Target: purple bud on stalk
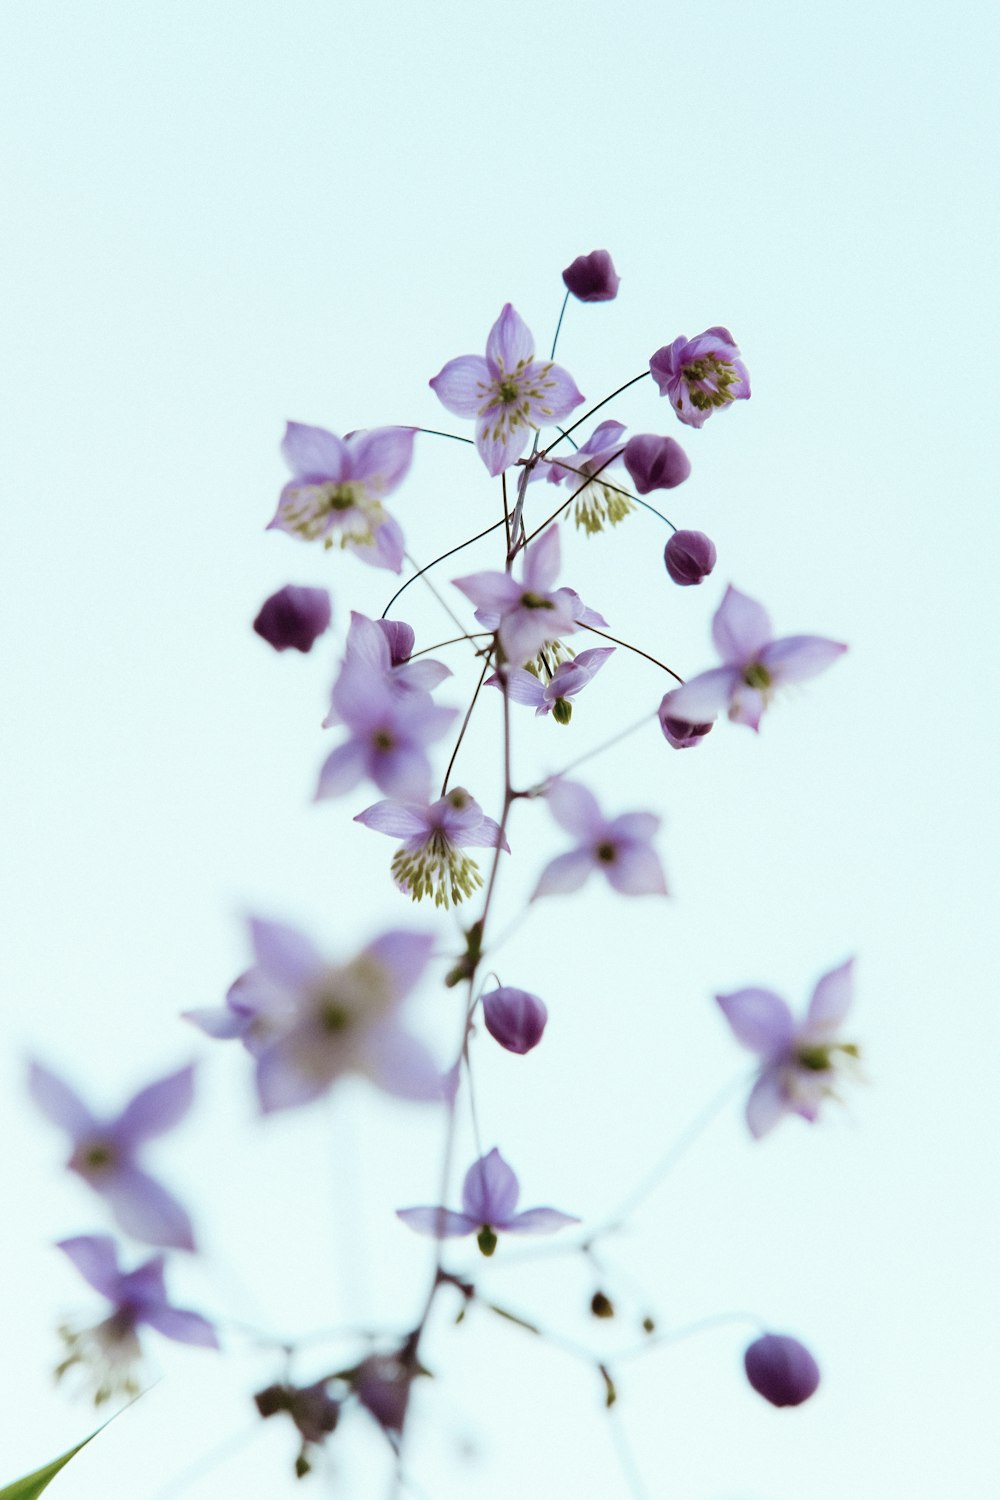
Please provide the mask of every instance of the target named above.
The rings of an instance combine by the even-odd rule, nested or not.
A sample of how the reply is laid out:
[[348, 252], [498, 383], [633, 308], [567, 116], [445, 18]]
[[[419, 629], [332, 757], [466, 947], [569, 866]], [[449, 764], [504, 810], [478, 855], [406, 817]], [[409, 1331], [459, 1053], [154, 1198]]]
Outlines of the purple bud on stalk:
[[498, 1043], [507, 1050], [522, 1055], [532, 1050], [541, 1040], [547, 1020], [547, 1008], [538, 997], [514, 988], [500, 987], [483, 997], [483, 1009], [486, 1028]]
[[293, 648], [304, 653], [309, 652], [317, 638], [329, 628], [331, 621], [331, 608], [329, 596], [326, 589], [288, 585], [265, 600], [253, 624], [253, 630], [278, 652]]
[[624, 448], [623, 459], [638, 493], [643, 495], [660, 488], [672, 489], [688, 478], [691, 471], [691, 464], [681, 445], [670, 437], [647, 434], [639, 434], [630, 439]]
[[563, 272], [562, 276], [567, 289], [580, 300], [586, 302], [596, 302], [612, 300], [616, 297], [620, 283], [620, 277], [616, 274], [610, 254], [605, 250], [596, 250], [587, 255], [578, 256]]
[[766, 1334], [749, 1345], [744, 1354], [744, 1362], [747, 1378], [754, 1390], [776, 1407], [797, 1406], [813, 1395], [820, 1381], [819, 1367], [811, 1354], [798, 1340], [786, 1335]]
[[379, 618], [375, 623], [385, 638], [389, 647], [392, 667], [396, 667], [403, 664], [409, 660], [415, 643], [415, 634], [411, 626], [402, 621], [393, 621]]
[[675, 583], [682, 586], [697, 585], [713, 571], [717, 558], [716, 547], [709, 537], [699, 531], [679, 530], [674, 533], [666, 544], [664, 559], [668, 574]]
[[664, 696], [659, 707], [658, 716], [663, 734], [672, 747], [678, 749], [691, 747], [700, 744], [705, 735], [713, 728], [714, 720], [703, 723], [693, 723], [671, 713], [671, 701], [679, 690], [675, 689]]

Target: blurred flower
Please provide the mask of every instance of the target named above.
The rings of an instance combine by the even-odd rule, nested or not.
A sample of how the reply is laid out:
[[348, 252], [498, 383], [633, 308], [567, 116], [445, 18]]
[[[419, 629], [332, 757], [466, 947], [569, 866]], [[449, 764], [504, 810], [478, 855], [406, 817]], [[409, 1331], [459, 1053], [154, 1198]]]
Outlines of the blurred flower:
[[678, 530], [671, 535], [665, 547], [664, 560], [668, 574], [675, 583], [682, 586], [699, 585], [705, 577], [711, 574], [717, 559], [716, 547], [709, 537], [700, 531]]
[[[545, 716], [551, 711], [559, 722], [568, 723], [571, 716], [572, 706], [569, 701], [586, 687], [614, 652], [614, 647], [587, 649], [572, 659], [562, 662], [548, 680], [543, 683], [536, 672], [518, 668], [504, 668], [510, 700], [534, 708], [536, 716]], [[493, 674], [486, 682], [486, 686], [502, 687], [501, 674]]]
[[398, 1210], [396, 1215], [414, 1231], [439, 1239], [463, 1236], [476, 1233], [480, 1251], [491, 1256], [496, 1246], [496, 1231], [532, 1234], [554, 1232], [569, 1224], [580, 1222], [577, 1218], [545, 1206], [515, 1214], [520, 1191], [515, 1173], [495, 1149], [474, 1163], [464, 1178], [462, 1199], [464, 1211], [456, 1212], [439, 1205]]
[[[608, 471], [622, 454], [624, 425], [616, 421], [610, 420], [601, 423], [578, 449], [563, 459], [545, 459], [548, 482], [567, 485], [573, 492], [574, 520], [578, 528], [582, 526], [589, 536], [602, 531], [605, 523], [616, 526], [636, 507], [627, 490], [612, 482]], [[542, 468], [536, 467], [532, 472], [532, 476], [540, 476]]]
[[289, 422], [282, 445], [283, 455], [294, 476], [281, 492], [277, 511], [267, 529], [279, 529], [307, 540], [323, 539], [325, 547], [350, 547], [365, 563], [401, 572], [404, 546], [401, 528], [385, 511], [381, 501], [403, 481], [411, 465], [415, 428], [390, 427], [354, 432], [341, 439], [323, 428]]
[[288, 585], [265, 600], [253, 623], [253, 630], [278, 652], [293, 648], [305, 654], [310, 651], [316, 639], [328, 629], [331, 621], [331, 609], [329, 595], [325, 589]]
[[730, 332], [722, 326], [714, 326], [690, 341], [683, 335], [654, 353], [650, 360], [650, 369], [661, 395], [668, 395], [680, 420], [688, 425], [700, 428], [711, 414], [737, 400], [748, 399], [751, 393], [749, 375]]
[[616, 297], [621, 279], [616, 273], [610, 254], [605, 250], [594, 250], [588, 254], [579, 256], [562, 272], [563, 281], [572, 295], [585, 302], [598, 302], [612, 300]]
[[501, 474], [525, 451], [531, 430], [559, 421], [584, 399], [569, 374], [557, 364], [535, 361], [533, 336], [510, 303], [506, 303], [489, 334], [485, 358], [471, 354], [449, 361], [429, 383], [444, 406], [455, 415], [476, 418], [476, 446], [491, 476]]
[[288, 1384], [275, 1384], [256, 1393], [253, 1399], [262, 1418], [267, 1418], [284, 1411], [290, 1416], [302, 1439], [302, 1445], [295, 1465], [297, 1477], [304, 1477], [311, 1469], [309, 1448], [320, 1445], [337, 1428], [342, 1404], [328, 1394], [326, 1380], [320, 1380], [308, 1386], [298, 1387]]
[[404, 1359], [401, 1352], [370, 1355], [352, 1373], [352, 1385], [361, 1403], [385, 1431], [398, 1434], [403, 1431], [412, 1381], [415, 1375], [426, 1372]]
[[107, 1201], [120, 1228], [135, 1238], [154, 1245], [189, 1250], [195, 1249], [190, 1220], [180, 1203], [135, 1163], [136, 1153], [147, 1141], [169, 1130], [187, 1114], [193, 1099], [193, 1067], [187, 1067], [148, 1086], [133, 1097], [119, 1116], [107, 1121], [94, 1116], [72, 1088], [38, 1063], [30, 1064], [29, 1088], [32, 1098], [50, 1122], [69, 1133], [74, 1148], [67, 1165]]
[[781, 685], [806, 681], [827, 669], [847, 648], [844, 644], [816, 636], [795, 636], [773, 640], [770, 617], [760, 604], [730, 586], [712, 621], [713, 640], [724, 664], [688, 680], [673, 696], [673, 714], [692, 723], [707, 721], [727, 709], [729, 719], [757, 730], [764, 711]]
[[409, 660], [415, 641], [413, 629], [403, 621], [372, 620], [356, 611], [352, 611], [341, 671], [332, 691], [330, 708], [323, 722], [323, 727], [329, 727], [348, 720], [340, 710], [339, 703], [347, 701], [349, 713], [356, 700], [374, 685], [386, 689], [395, 696], [404, 697], [417, 691], [427, 694], [453, 673], [444, 664], [428, 658]]
[[673, 713], [673, 701], [678, 690], [673, 690], [664, 695], [659, 707], [658, 716], [662, 731], [668, 742], [675, 748], [688, 748], [700, 744], [706, 735], [714, 726], [714, 721], [699, 723], [692, 723], [678, 717]]
[[641, 434], [632, 437], [626, 445], [623, 454], [625, 465], [636, 489], [641, 496], [659, 488], [670, 489], [676, 487], [689, 477], [691, 470], [690, 461], [680, 444], [670, 437]]
[[639, 812], [625, 814], [609, 821], [605, 819], [592, 793], [581, 784], [559, 779], [546, 794], [549, 808], [560, 827], [580, 839], [578, 846], [551, 861], [542, 872], [532, 898], [552, 894], [570, 893], [580, 888], [593, 870], [600, 870], [615, 889], [624, 894], [668, 894], [660, 861], [650, 842], [661, 821], [654, 814]]
[[455, 788], [430, 806], [388, 800], [377, 803], [356, 816], [353, 820], [377, 831], [406, 840], [394, 854], [391, 869], [398, 886], [416, 901], [431, 895], [437, 906], [449, 907], [449, 901], [459, 903], [484, 884], [474, 861], [460, 852], [466, 846], [501, 847], [509, 853], [509, 846], [496, 822], [484, 814], [480, 806], [464, 788]]
[[503, 1048], [521, 1056], [535, 1048], [541, 1040], [548, 1018], [547, 1010], [540, 998], [528, 992], [509, 987], [499, 987], [482, 997], [484, 1020], [487, 1030]]
[[808, 1349], [797, 1340], [787, 1335], [766, 1334], [749, 1345], [744, 1354], [745, 1370], [750, 1386], [776, 1407], [797, 1406], [813, 1395], [820, 1382], [820, 1373], [817, 1363]]
[[813, 1123], [824, 1099], [835, 1095], [834, 1084], [837, 1070], [857, 1064], [860, 1052], [854, 1044], [838, 1042], [834, 1036], [850, 1007], [853, 996], [853, 959], [824, 975], [816, 985], [803, 1022], [796, 1024], [787, 1003], [773, 991], [751, 988], [715, 997], [738, 1042], [761, 1057], [761, 1067], [746, 1106], [746, 1120], [754, 1138], [765, 1136], [787, 1113], [795, 1113]]

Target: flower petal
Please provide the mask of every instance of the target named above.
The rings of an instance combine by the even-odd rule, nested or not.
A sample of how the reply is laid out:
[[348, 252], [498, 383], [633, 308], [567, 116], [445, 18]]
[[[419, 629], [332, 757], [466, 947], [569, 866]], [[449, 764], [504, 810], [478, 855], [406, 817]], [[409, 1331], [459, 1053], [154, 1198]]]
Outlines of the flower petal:
[[142, 1320], [162, 1335], [174, 1341], [201, 1347], [219, 1348], [219, 1341], [214, 1329], [207, 1319], [195, 1312], [165, 1305], [143, 1310]]
[[556, 581], [560, 567], [560, 539], [558, 526], [552, 524], [525, 550], [523, 572], [524, 588], [542, 594], [548, 593]]
[[648, 843], [641, 842], [619, 844], [616, 860], [600, 866], [613, 888], [623, 894], [630, 895], [652, 894], [667, 895], [668, 891], [660, 860]]
[[366, 773], [364, 747], [355, 740], [349, 740], [332, 752], [321, 768], [315, 797], [316, 801], [338, 796], [352, 789]]
[[580, 848], [557, 857], [543, 869], [531, 898], [532, 901], [544, 895], [573, 893], [583, 886], [595, 865], [591, 851], [586, 848]]
[[844, 644], [817, 636], [802, 635], [784, 638], [769, 643], [760, 653], [760, 661], [770, 672], [776, 683], [794, 683], [808, 680], [825, 671], [848, 647]]
[[670, 692], [670, 716], [689, 723], [704, 723], [712, 720], [728, 707], [740, 681], [738, 668], [725, 666], [708, 670], [690, 679], [680, 687]]
[[111, 1236], [79, 1236], [58, 1242], [56, 1246], [66, 1254], [77, 1270], [94, 1289], [113, 1301], [117, 1301], [117, 1293], [122, 1277], [119, 1269], [116, 1243]]
[[444, 1096], [442, 1073], [431, 1054], [421, 1041], [396, 1024], [385, 1024], [373, 1029], [365, 1041], [359, 1064], [372, 1083], [394, 1097], [419, 1102], [440, 1102]]
[[805, 1025], [810, 1034], [816, 1032], [830, 1032], [837, 1028], [846, 1016], [853, 1001], [853, 958], [821, 977], [815, 988], [807, 1011]]
[[167, 1131], [180, 1121], [188, 1111], [193, 1101], [193, 1087], [194, 1067], [190, 1065], [176, 1073], [155, 1082], [138, 1093], [127, 1105], [115, 1127], [116, 1138], [133, 1146]]
[[547, 792], [546, 797], [550, 812], [561, 828], [583, 840], [591, 841], [602, 838], [608, 827], [593, 793], [585, 785], [560, 778]]
[[578, 1217], [566, 1214], [549, 1207], [538, 1207], [516, 1215], [503, 1226], [508, 1233], [543, 1234], [555, 1232], [564, 1227], [582, 1222]]
[[352, 478], [364, 481], [371, 492], [379, 496], [389, 493], [399, 485], [411, 467], [416, 429], [402, 426], [389, 426], [355, 434], [346, 440], [351, 462]]
[[389, 981], [394, 1002], [399, 1003], [419, 981], [430, 958], [435, 940], [433, 934], [398, 930], [392, 930], [380, 936], [363, 950], [363, 957], [374, 959], [384, 971]]
[[713, 619], [712, 626], [712, 637], [717, 650], [726, 663], [742, 666], [753, 660], [771, 639], [773, 633], [770, 618], [763, 606], [730, 585]]
[[777, 1070], [768, 1068], [763, 1071], [752, 1088], [746, 1107], [746, 1120], [751, 1133], [755, 1139], [760, 1139], [777, 1125], [788, 1111], [789, 1106], [781, 1085], [780, 1076]]
[[491, 369], [502, 370], [508, 373], [512, 372], [519, 362], [531, 362], [534, 354], [534, 339], [529, 329], [511, 304], [507, 303], [489, 332], [486, 349], [486, 360]]
[[257, 962], [267, 976], [289, 990], [301, 989], [323, 966], [323, 958], [309, 937], [291, 925], [257, 918], [250, 918], [251, 938]]
[[472, 1165], [465, 1176], [462, 1195], [463, 1209], [479, 1225], [504, 1226], [513, 1214], [519, 1197], [519, 1185], [515, 1173], [494, 1147], [490, 1152]]
[[76, 1143], [94, 1132], [98, 1122], [80, 1098], [71, 1087], [40, 1064], [31, 1062], [28, 1085], [30, 1094], [34, 1102], [50, 1122], [68, 1132]]
[[480, 356], [470, 355], [450, 360], [429, 383], [440, 401], [448, 410], [457, 415], [469, 417], [476, 416], [487, 397], [493, 378], [485, 359]]
[[355, 816], [353, 820], [375, 830], [391, 836], [405, 838], [429, 836], [432, 825], [428, 808], [422, 805], [391, 800], [382, 800]]
[[397, 1217], [415, 1232], [438, 1239], [460, 1237], [476, 1232], [482, 1222], [443, 1207], [425, 1206], [396, 1210]]
[[768, 1057], [782, 1054], [791, 1046], [795, 1033], [795, 1024], [788, 1006], [784, 1000], [775, 993], [761, 988], [748, 988], [728, 995], [716, 995], [715, 999], [723, 1012], [737, 1040], [750, 1050]]
[[146, 1173], [133, 1166], [126, 1166], [100, 1182], [101, 1195], [107, 1198], [119, 1226], [132, 1237], [154, 1245], [191, 1251], [195, 1248], [190, 1220], [184, 1208], [168, 1191]]
[[341, 481], [347, 460], [347, 448], [342, 440], [326, 429], [288, 421], [281, 448], [282, 454], [294, 474], [298, 477], [307, 477], [317, 480]]

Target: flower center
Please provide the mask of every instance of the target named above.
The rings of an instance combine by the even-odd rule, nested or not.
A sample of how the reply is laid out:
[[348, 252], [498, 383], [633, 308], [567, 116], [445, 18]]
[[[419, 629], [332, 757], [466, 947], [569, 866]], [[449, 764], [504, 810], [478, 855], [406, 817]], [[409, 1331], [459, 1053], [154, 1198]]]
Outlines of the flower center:
[[598, 861], [609, 864], [615, 862], [617, 855], [616, 845], [610, 841], [604, 841], [596, 846], [595, 855]]
[[325, 494], [326, 508], [331, 511], [342, 512], [356, 507], [358, 499], [358, 486], [348, 482], [329, 486]]
[[754, 662], [749, 665], [744, 672], [743, 681], [749, 688], [764, 692], [772, 686], [773, 680], [772, 675], [762, 663]]
[[509, 377], [499, 382], [497, 388], [498, 399], [504, 405], [514, 405], [520, 398], [520, 390], [518, 382], [514, 379]]
[[554, 609], [555, 606], [551, 600], [540, 594], [528, 591], [521, 595], [519, 603], [522, 607], [530, 609]]
[[84, 1148], [80, 1155], [80, 1166], [92, 1172], [101, 1172], [113, 1167], [115, 1163], [115, 1152], [109, 1144], [102, 1142], [94, 1142]]
[[388, 751], [394, 747], [395, 741], [390, 731], [384, 729], [380, 729], [375, 731], [372, 737], [372, 743], [375, 748], [380, 751]]
[[322, 1029], [331, 1034], [340, 1034], [347, 1030], [351, 1021], [350, 1013], [344, 1005], [332, 999], [322, 1005], [319, 1018]]
[[691, 402], [698, 410], [705, 411], [724, 406], [735, 399], [735, 394], [728, 389], [731, 385], [740, 383], [740, 378], [731, 364], [715, 355], [708, 355], [683, 365], [682, 374], [688, 386]]

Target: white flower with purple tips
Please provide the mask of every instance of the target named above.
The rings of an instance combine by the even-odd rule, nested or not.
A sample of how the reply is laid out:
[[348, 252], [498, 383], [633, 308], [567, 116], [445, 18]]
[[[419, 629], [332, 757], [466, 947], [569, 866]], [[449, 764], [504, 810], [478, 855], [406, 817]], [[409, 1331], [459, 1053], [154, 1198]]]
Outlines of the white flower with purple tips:
[[848, 648], [844, 644], [819, 636], [804, 635], [775, 639], [769, 615], [761, 605], [729, 585], [712, 623], [713, 641], [725, 665], [697, 675], [672, 694], [671, 714], [690, 723], [707, 722], [726, 709], [729, 719], [758, 730], [761, 717], [780, 687], [805, 681], [825, 671]]
[[492, 1255], [497, 1243], [497, 1231], [518, 1234], [542, 1234], [554, 1232], [580, 1219], [549, 1207], [540, 1207], [516, 1213], [520, 1190], [516, 1175], [495, 1147], [471, 1166], [464, 1179], [461, 1213], [442, 1206], [426, 1206], [397, 1210], [397, 1216], [414, 1231], [438, 1239], [460, 1237], [476, 1233], [478, 1246], [484, 1255]]
[[449, 907], [449, 901], [458, 904], [484, 884], [475, 861], [461, 852], [466, 847], [498, 847], [510, 850], [497, 822], [485, 815], [480, 805], [465, 789], [458, 786], [429, 806], [388, 800], [377, 803], [356, 816], [353, 820], [382, 833], [406, 840], [394, 854], [391, 869], [398, 887], [416, 901], [430, 895], [437, 906]]
[[803, 1021], [796, 1023], [786, 1002], [771, 990], [751, 988], [715, 997], [738, 1042], [761, 1057], [761, 1067], [746, 1107], [747, 1123], [754, 1138], [765, 1136], [787, 1113], [795, 1113], [813, 1123], [825, 1098], [835, 1095], [834, 1085], [837, 1069], [856, 1065], [860, 1050], [853, 1044], [836, 1041], [836, 1033], [849, 1010], [853, 996], [853, 959], [824, 975], [816, 985]]
[[549, 483], [566, 484], [573, 493], [573, 511], [575, 524], [590, 535], [603, 531], [605, 523], [616, 526], [636, 507], [628, 491], [613, 481], [609, 471], [625, 450], [623, 439], [625, 428], [621, 422], [609, 420], [599, 424], [589, 438], [573, 453], [562, 459], [552, 458], [547, 460]]
[[551, 861], [542, 872], [532, 897], [573, 892], [583, 886], [592, 871], [597, 870], [604, 874], [614, 889], [626, 895], [654, 894], [667, 895], [667, 888], [661, 864], [651, 842], [661, 820], [651, 813], [634, 812], [609, 820], [604, 817], [593, 794], [581, 784], [558, 779], [546, 795], [550, 811], [560, 826], [579, 840], [575, 848]]
[[523, 454], [532, 430], [559, 421], [585, 399], [567, 372], [554, 363], [535, 361], [533, 335], [509, 302], [489, 332], [485, 356], [467, 355], [449, 361], [429, 383], [444, 406], [455, 415], [476, 418], [476, 447], [491, 476], [499, 475]]

